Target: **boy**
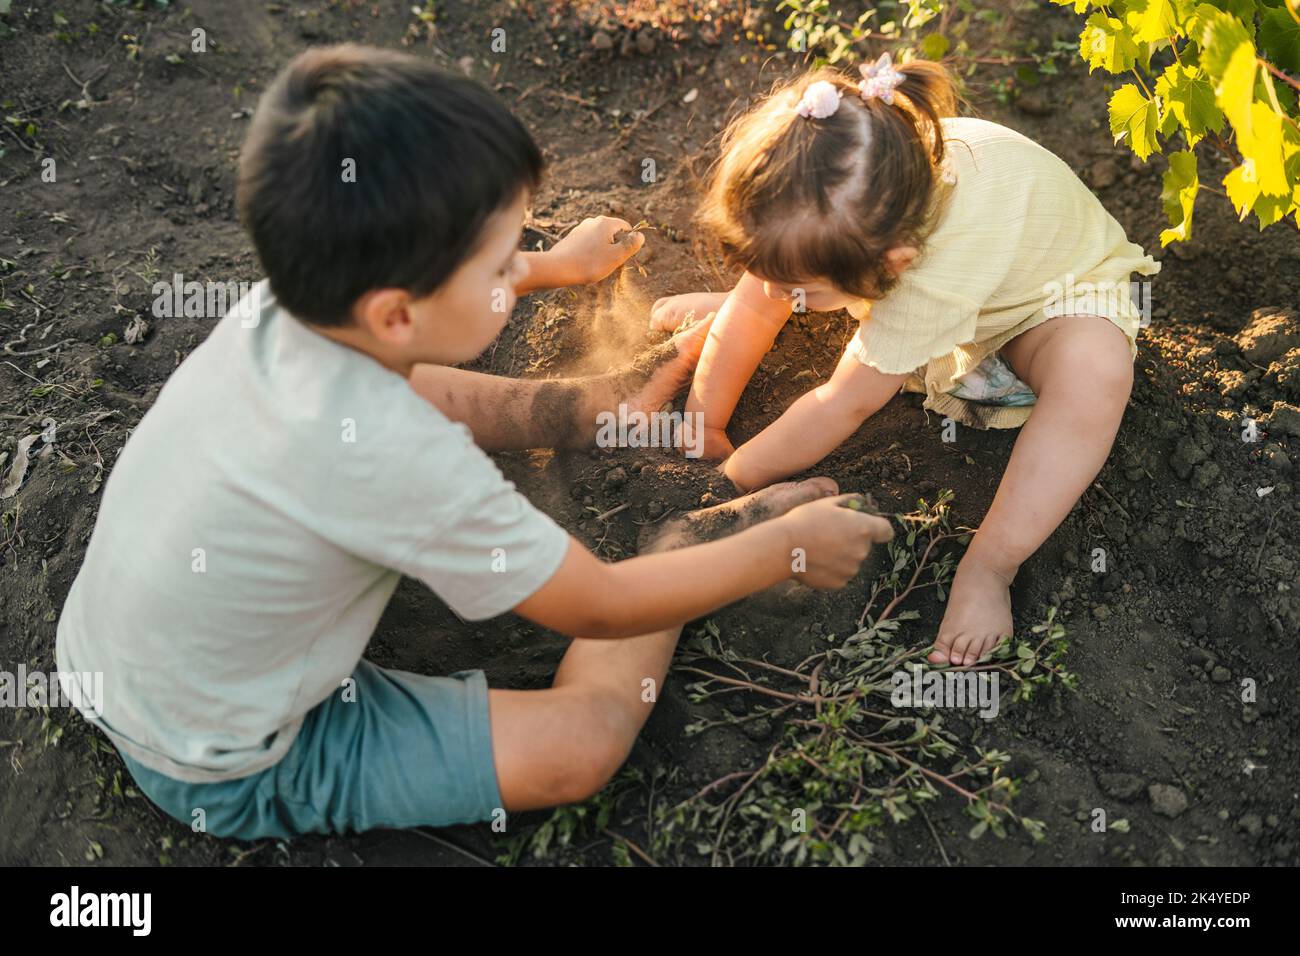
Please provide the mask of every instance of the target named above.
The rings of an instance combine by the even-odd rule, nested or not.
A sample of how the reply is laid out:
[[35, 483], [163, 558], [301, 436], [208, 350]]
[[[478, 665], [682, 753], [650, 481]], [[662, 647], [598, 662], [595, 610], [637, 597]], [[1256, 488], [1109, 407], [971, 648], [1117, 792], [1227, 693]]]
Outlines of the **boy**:
[[[648, 713], [642, 681], [662, 685], [682, 623], [791, 576], [791, 549], [806, 552], [808, 585], [838, 588], [856, 572], [872, 542], [890, 538], [888, 522], [841, 507], [833, 485], [821, 478], [742, 500], [738, 534], [698, 546], [690, 519], [668, 527], [646, 556], [603, 564], [517, 493], [482, 450], [591, 443], [597, 414], [622, 402], [653, 409], [685, 384], [707, 325], [662, 346], [630, 396], [625, 375], [559, 382], [512, 381], [451, 368], [482, 353], [502, 329], [519, 291], [603, 278], [640, 246], [640, 236], [612, 243], [621, 220], [588, 220], [546, 254], [518, 251], [524, 206], [541, 173], [541, 156], [525, 129], [485, 89], [403, 54], [350, 46], [310, 50], [293, 61], [262, 98], [241, 157], [238, 206], [269, 279], [257, 287], [255, 323], [232, 310], [175, 372], [126, 445], [111, 474], [86, 558], [59, 621], [56, 655], [62, 672], [104, 672], [103, 713], [86, 713], [113, 740], [141, 790], [170, 815], [214, 834], [242, 838], [478, 821], [508, 811], [586, 799], [619, 768]], [[481, 670], [440, 678], [383, 670], [360, 657], [402, 573], [422, 580], [462, 617], [476, 621], [508, 611], [576, 638], [548, 691], [487, 690]]]

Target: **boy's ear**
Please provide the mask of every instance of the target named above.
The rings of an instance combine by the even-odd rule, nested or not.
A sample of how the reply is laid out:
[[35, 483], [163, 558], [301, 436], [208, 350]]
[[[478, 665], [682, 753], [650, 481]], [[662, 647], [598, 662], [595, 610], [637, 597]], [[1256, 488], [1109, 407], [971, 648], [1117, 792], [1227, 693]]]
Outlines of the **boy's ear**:
[[917, 248], [905, 245], [892, 248], [885, 253], [886, 266], [896, 276], [900, 275], [911, 266], [919, 253]]
[[369, 291], [359, 299], [353, 309], [354, 320], [361, 329], [379, 341], [391, 344], [403, 344], [411, 333], [411, 320], [407, 308], [411, 300], [408, 292], [401, 289], [389, 288]]

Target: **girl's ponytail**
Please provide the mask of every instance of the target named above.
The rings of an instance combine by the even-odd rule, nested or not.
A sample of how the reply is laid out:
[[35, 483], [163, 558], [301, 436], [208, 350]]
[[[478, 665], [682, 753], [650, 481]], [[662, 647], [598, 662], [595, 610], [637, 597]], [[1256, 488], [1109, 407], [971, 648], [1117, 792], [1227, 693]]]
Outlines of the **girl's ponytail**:
[[956, 115], [958, 97], [955, 85], [948, 71], [939, 63], [926, 60], [913, 60], [895, 69], [902, 79], [893, 89], [902, 99], [895, 99], [892, 105], [879, 100], [875, 118], [889, 122], [891, 112], [904, 118], [911, 125], [915, 137], [929, 155], [931, 162], [937, 166], [943, 161], [945, 150], [944, 138], [941, 134], [941, 119]]

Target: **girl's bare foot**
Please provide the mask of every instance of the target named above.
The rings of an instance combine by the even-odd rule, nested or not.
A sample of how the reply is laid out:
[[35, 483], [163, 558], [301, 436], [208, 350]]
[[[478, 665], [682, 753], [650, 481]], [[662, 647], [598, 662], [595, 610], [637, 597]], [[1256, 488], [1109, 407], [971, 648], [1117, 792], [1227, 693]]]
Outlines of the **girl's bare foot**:
[[960, 666], [974, 664], [1013, 632], [1013, 626], [1009, 588], [1015, 571], [1008, 572], [968, 551], [958, 566], [934, 649], [928, 656], [930, 663]]
[[650, 329], [674, 333], [692, 313], [695, 319], [700, 320], [719, 310], [728, 293], [701, 292], [682, 294], [658, 299], [652, 306]]
[[649, 349], [634, 359], [631, 368], [613, 374], [615, 401], [625, 403], [630, 411], [655, 412], [674, 399], [689, 383], [706, 340], [711, 322], [710, 316], [707, 320], [696, 322], [666, 341]]

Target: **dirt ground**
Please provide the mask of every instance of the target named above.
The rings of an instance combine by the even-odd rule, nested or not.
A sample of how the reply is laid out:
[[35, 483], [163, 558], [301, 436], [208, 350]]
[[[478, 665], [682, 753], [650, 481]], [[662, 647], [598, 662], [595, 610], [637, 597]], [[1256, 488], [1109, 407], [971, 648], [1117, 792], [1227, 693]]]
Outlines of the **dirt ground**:
[[[15, 496], [0, 502], [0, 670], [52, 669], [56, 621], [95, 522], [101, 480], [169, 374], [210, 330], [208, 320], [150, 316], [152, 282], [175, 273], [223, 282], [261, 278], [234, 211], [234, 163], [257, 95], [284, 62], [310, 44], [357, 40], [435, 56], [491, 85], [534, 131], [550, 163], [525, 239], [532, 248], [587, 215], [610, 213], [654, 226], [636, 266], [594, 288], [530, 296], [479, 367], [503, 375], [538, 377], [602, 370], [644, 345], [649, 303], [663, 294], [729, 286], [691, 221], [712, 140], [726, 116], [795, 66], [795, 55], [765, 50], [745, 33], [780, 28], [780, 17], [737, 3], [438, 3], [435, 29], [411, 14], [411, 2], [64, 3], [15, 5], [0, 43], [0, 99], [10, 116], [0, 148], [0, 477], [10, 470], [23, 438], [58, 423]], [[1067, 56], [1058, 75], [1004, 95], [1015, 67], [983, 63], [967, 80], [972, 111], [1025, 132], [1069, 161], [1136, 241], [1163, 261], [1141, 345], [1134, 395], [1110, 462], [1066, 522], [1024, 567], [1013, 592], [1018, 629], [1027, 629], [1057, 606], [1078, 690], [1055, 687], [968, 734], [1011, 754], [1018, 812], [1045, 822], [1046, 838], [969, 839], [961, 799], [946, 794], [921, 815], [872, 829], [873, 861], [881, 864], [1280, 865], [1300, 863], [1300, 748], [1289, 729], [1300, 725], [1300, 524], [1295, 485], [1300, 423], [1300, 294], [1300, 243], [1293, 223], [1263, 231], [1237, 220], [1226, 200], [1202, 189], [1191, 246], [1160, 252], [1162, 160], [1139, 164], [1106, 133], [1104, 81]], [[512, 851], [529, 863], [547, 835], [541, 862], [610, 863], [651, 842], [649, 804], [685, 797], [727, 773], [758, 767], [783, 731], [771, 721], [728, 721], [742, 706], [692, 699], [690, 675], [674, 672], [605, 812], [525, 815], [508, 841], [485, 826], [239, 844], [193, 834], [141, 798], [108, 741], [69, 711], [0, 707], [0, 864], [480, 864]], [[707, 466], [652, 449], [497, 455], [505, 474], [572, 533], [610, 559], [632, 554], [640, 526], [732, 494]], [[899, 513], [951, 488], [955, 523], [976, 526], [990, 502], [1015, 436], [964, 429], [949, 443], [915, 396], [900, 396], [815, 470]], [[566, 643], [516, 617], [465, 625], [418, 583], [402, 583], [367, 651], [376, 663], [434, 674], [481, 666], [498, 687], [545, 687]], [[852, 627], [866, 600], [867, 581], [811, 601], [750, 600], [711, 617], [711, 626], [737, 652], [788, 667]], [[787, 328], [743, 397], [732, 440], [752, 436], [831, 370], [853, 325], [844, 313], [801, 316]], [[1077, 37], [1078, 20], [1066, 9], [1003, 12], [996, 29], [1044, 43]], [[943, 607], [931, 595], [900, 633], [912, 647], [932, 641]], [[1098, 834], [1089, 826], [1097, 807], [1129, 825]], [[505, 27], [507, 54], [489, 51], [491, 27]], [[193, 27], [207, 30], [208, 53], [189, 52]], [[57, 159], [57, 182], [42, 181], [41, 157]], [[150, 322], [143, 339], [126, 333], [137, 315]], [[643, 159], [655, 159], [657, 182], [642, 182]], [[1259, 441], [1243, 441], [1243, 419], [1253, 419]], [[1257, 698], [1243, 704], [1242, 680], [1254, 680]], [[702, 719], [722, 725], [687, 734]]]

